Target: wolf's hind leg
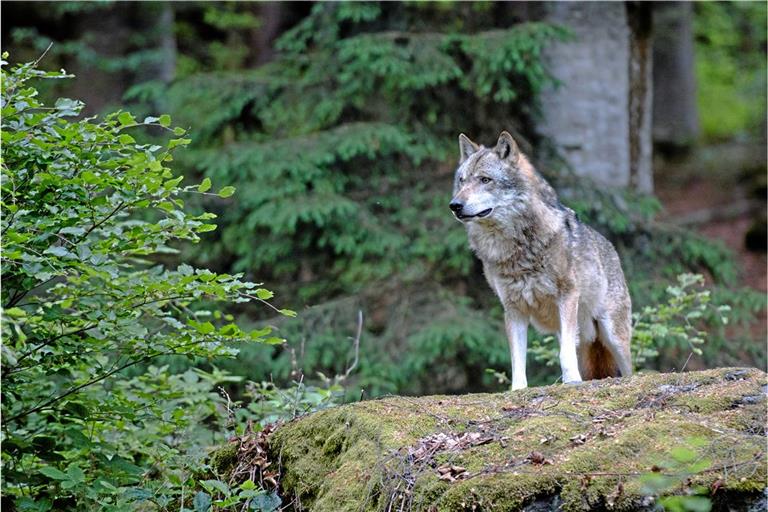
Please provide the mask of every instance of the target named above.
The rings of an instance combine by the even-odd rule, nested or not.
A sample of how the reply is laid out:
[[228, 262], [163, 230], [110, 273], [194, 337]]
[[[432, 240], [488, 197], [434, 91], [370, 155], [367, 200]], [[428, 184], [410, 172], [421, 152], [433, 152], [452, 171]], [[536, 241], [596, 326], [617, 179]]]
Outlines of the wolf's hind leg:
[[597, 319], [599, 336], [599, 340], [605, 345], [619, 370], [620, 374], [624, 377], [632, 375], [632, 362], [630, 350], [631, 326], [631, 320], [628, 309], [609, 312]]

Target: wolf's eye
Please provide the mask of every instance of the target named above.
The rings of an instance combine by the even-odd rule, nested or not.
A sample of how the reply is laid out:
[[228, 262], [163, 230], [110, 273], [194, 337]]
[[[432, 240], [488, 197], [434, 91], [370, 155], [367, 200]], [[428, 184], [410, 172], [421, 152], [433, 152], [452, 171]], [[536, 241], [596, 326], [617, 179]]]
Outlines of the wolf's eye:
[[481, 183], [484, 184], [490, 183], [492, 181], [491, 178], [484, 176], [483, 176], [479, 178]]

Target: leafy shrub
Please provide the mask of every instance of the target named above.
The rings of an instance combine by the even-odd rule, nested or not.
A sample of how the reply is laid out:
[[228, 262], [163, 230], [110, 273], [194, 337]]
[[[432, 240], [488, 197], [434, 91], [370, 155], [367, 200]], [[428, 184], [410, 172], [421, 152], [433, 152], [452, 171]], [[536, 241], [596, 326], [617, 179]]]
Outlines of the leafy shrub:
[[642, 493], [655, 498], [662, 510], [673, 512], [709, 512], [713, 506], [710, 497], [711, 490], [705, 486], [692, 484], [693, 477], [711, 467], [713, 463], [711, 459], [698, 453], [709, 444], [705, 438], [692, 437], [682, 440], [681, 444], [671, 449], [668, 458], [655, 467], [653, 471], [640, 476], [639, 479], [642, 484]]
[[[633, 351], [635, 367], [640, 368], [649, 360], [658, 356], [660, 351], [676, 348], [690, 351], [689, 359], [694, 354], [701, 356], [703, 353], [701, 347], [705, 342], [707, 335], [701, 325], [708, 315], [715, 314], [718, 322], [724, 325], [728, 323], [728, 315], [732, 308], [727, 305], [715, 306], [711, 301], [711, 291], [703, 289], [704, 276], [692, 274], [680, 274], [677, 279], [677, 284], [667, 287], [666, 292], [668, 296], [667, 302], [652, 306], [646, 306], [633, 314]], [[680, 369], [687, 366], [687, 359]]]
[[[283, 342], [266, 327], [244, 332], [222, 308], [228, 304], [254, 301], [270, 307], [271, 292], [236, 275], [220, 274], [182, 264], [171, 270], [160, 262], [176, 251], [169, 245], [176, 241], [198, 242], [200, 234], [215, 229], [210, 212], [194, 215], [184, 212], [184, 196], [210, 193], [211, 181], [184, 187], [168, 166], [176, 150], [189, 143], [182, 128], [172, 128], [168, 114], [137, 121], [128, 111], [107, 115], [101, 123], [91, 119], [74, 120], [82, 108], [81, 102], [60, 98], [53, 107], [41, 103], [31, 79], [60, 79], [68, 75], [39, 71], [34, 62], [7, 70], [3, 60], [2, 87], [2, 354], [3, 477], [5, 494], [21, 510], [123, 508], [136, 499], [146, 499], [163, 486], [148, 490], [140, 485], [162, 470], [165, 485], [182, 488], [190, 472], [164, 472], [195, 449], [199, 439], [187, 446], [189, 434], [201, 432], [194, 427], [216, 415], [220, 401], [210, 394], [212, 386], [227, 382], [230, 377], [191, 370], [174, 376], [163, 367], [152, 367], [144, 374], [128, 379], [128, 369], [168, 355], [211, 359], [236, 355], [241, 344]], [[172, 136], [163, 144], [136, 143], [141, 128], [159, 130]], [[235, 191], [225, 186], [216, 195], [223, 199]]]

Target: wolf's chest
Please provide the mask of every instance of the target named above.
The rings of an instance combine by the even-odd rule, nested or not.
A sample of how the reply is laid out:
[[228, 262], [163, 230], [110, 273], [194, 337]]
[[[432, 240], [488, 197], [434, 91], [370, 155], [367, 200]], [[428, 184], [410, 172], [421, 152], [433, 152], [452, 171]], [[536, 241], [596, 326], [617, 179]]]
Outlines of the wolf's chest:
[[537, 309], [543, 307], [547, 304], [556, 301], [557, 293], [557, 288], [554, 278], [546, 272], [532, 271], [533, 272], [508, 275], [504, 275], [504, 273], [492, 272], [488, 275], [489, 280], [497, 295], [504, 305], [514, 307], [522, 311], [528, 309]]
[[559, 325], [558, 302], [558, 290], [554, 279], [546, 273], [537, 273], [532, 275], [507, 278], [489, 275], [488, 279], [506, 311], [510, 309], [514, 310], [528, 318], [540, 332], [549, 333], [556, 332]]

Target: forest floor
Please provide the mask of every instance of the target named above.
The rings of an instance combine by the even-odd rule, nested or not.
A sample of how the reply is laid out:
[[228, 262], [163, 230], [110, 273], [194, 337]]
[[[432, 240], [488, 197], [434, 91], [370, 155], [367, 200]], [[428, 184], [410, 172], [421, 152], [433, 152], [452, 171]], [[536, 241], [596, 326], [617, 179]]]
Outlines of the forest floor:
[[[674, 159], [656, 158], [654, 164], [655, 191], [664, 208], [662, 220], [691, 228], [709, 238], [722, 241], [735, 255], [739, 268], [739, 285], [752, 288], [764, 293], [768, 292], [768, 259], [765, 248], [766, 226], [766, 143], [730, 142], [699, 147], [687, 155]], [[748, 329], [752, 338], [763, 343], [768, 336], [768, 308], [764, 308]], [[759, 242], [746, 243], [749, 232], [757, 238]]]
[[[764, 292], [768, 291], [767, 257], [765, 250], [757, 251], [748, 249], [745, 240], [750, 229], [754, 229], [757, 222], [766, 220], [766, 156], [764, 144], [749, 144], [741, 142], [731, 142], [700, 147], [688, 155], [677, 159], [655, 159], [655, 191], [664, 207], [664, 220], [691, 227], [703, 235], [713, 239], [721, 240], [737, 256], [741, 270], [741, 284]], [[765, 236], [765, 225], [757, 228]]]

